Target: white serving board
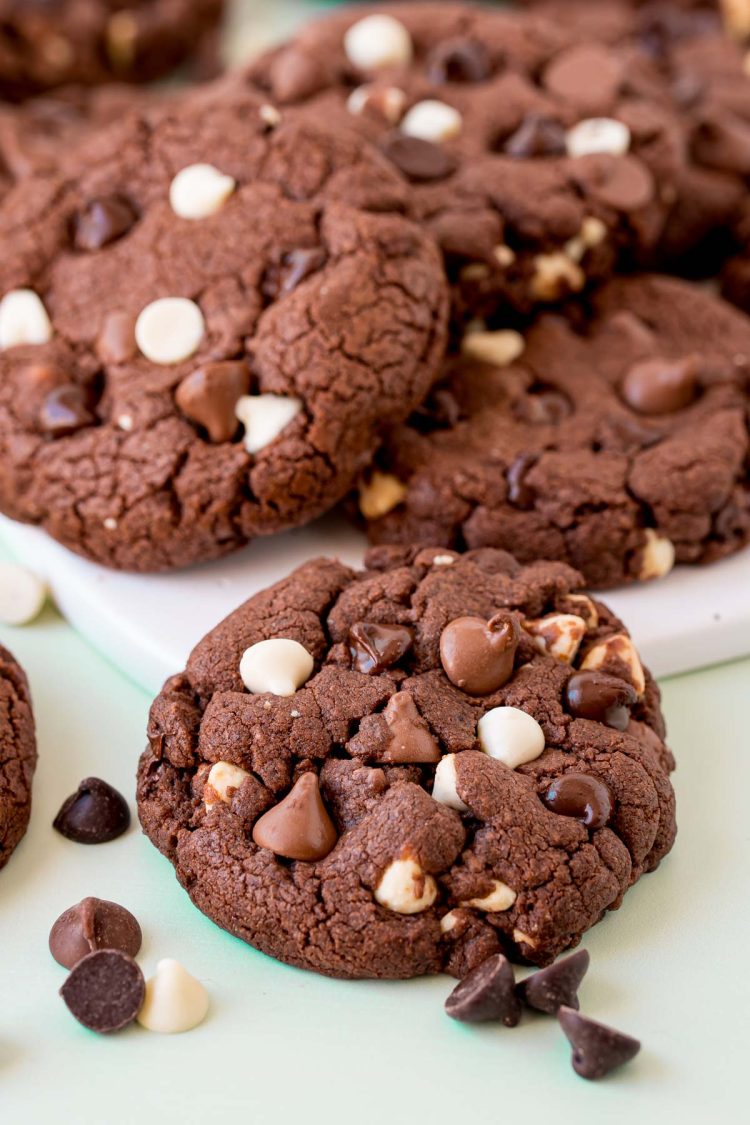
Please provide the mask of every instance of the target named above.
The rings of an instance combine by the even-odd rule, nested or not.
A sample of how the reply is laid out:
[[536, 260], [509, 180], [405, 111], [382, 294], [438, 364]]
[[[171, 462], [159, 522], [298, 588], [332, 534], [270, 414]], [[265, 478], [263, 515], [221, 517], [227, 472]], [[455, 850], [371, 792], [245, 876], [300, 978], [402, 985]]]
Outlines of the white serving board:
[[[154, 693], [168, 676], [182, 669], [190, 649], [205, 633], [248, 597], [289, 573], [298, 564], [319, 555], [333, 555], [352, 565], [360, 565], [366, 545], [363, 536], [335, 514], [305, 529], [257, 542], [224, 560], [172, 574], [149, 576], [116, 573], [82, 560], [49, 539], [43, 532], [0, 517], [0, 533], [14, 555], [46, 580], [62, 613], [95, 647], [144, 688]], [[657, 676], [665, 677], [750, 654], [750, 549], [734, 557], [706, 568], [677, 568], [669, 577], [654, 583], [606, 593], [603, 597], [628, 625], [645, 661]]]

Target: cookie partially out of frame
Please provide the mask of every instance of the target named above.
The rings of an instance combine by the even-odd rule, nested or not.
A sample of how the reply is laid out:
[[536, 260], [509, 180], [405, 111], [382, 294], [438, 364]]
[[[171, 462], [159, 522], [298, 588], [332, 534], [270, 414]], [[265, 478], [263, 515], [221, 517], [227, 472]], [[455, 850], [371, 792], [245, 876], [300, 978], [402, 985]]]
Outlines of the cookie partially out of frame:
[[483, 550], [460, 556], [440, 549], [384, 548], [371, 551], [363, 573], [326, 559], [312, 561], [238, 609], [195, 647], [184, 672], [169, 679], [151, 709], [148, 747], [138, 768], [138, 806], [143, 829], [170, 861], [193, 902], [218, 925], [281, 961], [334, 976], [400, 978], [446, 970], [460, 976], [497, 951], [545, 965], [621, 902], [627, 889], [667, 854], [675, 836], [674, 801], [658, 691], [622, 625], [605, 607], [581, 593], [581, 577], [563, 564], [540, 562], [524, 568], [503, 551]]
[[384, 428], [400, 421], [423, 399], [436, 375], [444, 348], [447, 290], [438, 252], [427, 235], [399, 215], [408, 186], [385, 158], [354, 136], [342, 136], [315, 123], [278, 122], [277, 114], [253, 93], [220, 86], [180, 104], [131, 116], [78, 148], [61, 173], [30, 177], [6, 198], [0, 263], [0, 508], [14, 518], [39, 525], [69, 548], [108, 566], [143, 571], [173, 568], [227, 554], [253, 538], [304, 523], [336, 504], [376, 448]]
[[9, 652], [0, 645], [0, 869], [7, 863], [12, 853], [26, 832], [31, 810], [32, 781], [37, 758], [34, 722], [28, 684], [25, 674]]
[[[572, 306], [570, 318], [543, 315], [522, 334], [505, 331], [468, 333], [427, 402], [390, 436], [360, 497], [373, 542], [436, 543], [458, 548], [502, 547], [526, 561], [541, 557], [560, 559], [581, 570], [590, 584], [602, 587], [663, 576], [676, 563], [706, 563], [741, 549], [750, 539], [750, 479], [748, 471], [750, 384], [750, 321], [730, 305], [689, 283], [652, 274], [612, 281], [592, 296], [590, 304]], [[385, 497], [379, 507], [372, 495]]]

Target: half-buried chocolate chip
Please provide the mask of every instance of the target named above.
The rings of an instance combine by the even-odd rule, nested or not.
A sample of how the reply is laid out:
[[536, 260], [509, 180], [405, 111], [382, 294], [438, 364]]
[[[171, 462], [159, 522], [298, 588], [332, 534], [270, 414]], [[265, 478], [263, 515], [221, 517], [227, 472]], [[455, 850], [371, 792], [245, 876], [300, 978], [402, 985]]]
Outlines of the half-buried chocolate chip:
[[573, 1048], [572, 1065], [577, 1074], [587, 1079], [598, 1079], [631, 1060], [639, 1053], [641, 1044], [638, 1040], [597, 1022], [568, 1007], [560, 1007], [558, 1018], [563, 1031]]
[[398, 625], [384, 625], [367, 622], [359, 622], [351, 627], [349, 634], [349, 647], [354, 666], [358, 671], [368, 674], [378, 674], [395, 664], [408, 652], [413, 642], [413, 632], [409, 627]]
[[74, 242], [76, 249], [89, 252], [99, 250], [120, 238], [130, 230], [136, 221], [137, 217], [131, 205], [120, 197], [114, 195], [93, 200], [76, 217], [74, 223]]
[[414, 182], [426, 182], [444, 179], [453, 173], [457, 166], [455, 158], [442, 147], [429, 141], [395, 132], [386, 140], [383, 146], [384, 153], [401, 172]]
[[612, 795], [607, 785], [598, 778], [582, 773], [570, 773], [562, 776], [552, 783], [542, 798], [543, 802], [552, 812], [578, 820], [587, 827], [595, 829], [605, 826], [611, 817], [613, 806]]

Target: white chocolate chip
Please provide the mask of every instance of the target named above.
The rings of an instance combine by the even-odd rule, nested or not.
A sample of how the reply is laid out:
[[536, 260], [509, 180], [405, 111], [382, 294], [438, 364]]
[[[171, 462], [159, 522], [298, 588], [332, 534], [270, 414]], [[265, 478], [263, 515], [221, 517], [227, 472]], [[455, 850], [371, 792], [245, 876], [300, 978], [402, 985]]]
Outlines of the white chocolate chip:
[[674, 567], [676, 554], [674, 545], [668, 538], [660, 536], [651, 528], [645, 530], [646, 542], [641, 555], [641, 560], [638, 578], [644, 581], [660, 578], [668, 574]]
[[587, 216], [583, 220], [579, 236], [584, 245], [587, 249], [591, 249], [601, 244], [605, 239], [607, 235], [607, 228], [605, 222], [594, 216]]
[[628, 680], [640, 696], [645, 692], [645, 676], [640, 659], [631, 639], [626, 634], [615, 634], [596, 645], [587, 653], [581, 664], [581, 669], [593, 671], [600, 670], [616, 675], [620, 674], [622, 670], [626, 671]]
[[596, 154], [623, 155], [629, 151], [632, 136], [627, 126], [620, 121], [610, 118], [592, 118], [581, 121], [566, 133], [566, 149], [569, 156], [573, 158]]
[[344, 37], [344, 48], [348, 59], [356, 67], [365, 71], [388, 67], [408, 64], [411, 60], [413, 52], [411, 36], [403, 24], [388, 14], [372, 14], [353, 24], [347, 31]]
[[234, 413], [245, 429], [243, 443], [248, 452], [256, 454], [273, 442], [302, 410], [302, 402], [299, 398], [269, 394], [245, 395], [239, 398]]
[[282, 122], [282, 115], [278, 109], [271, 104], [265, 103], [259, 108], [259, 115], [262, 121], [270, 128], [275, 128]]
[[481, 749], [491, 757], [512, 769], [520, 765], [538, 758], [543, 752], [545, 745], [544, 734], [540, 725], [533, 717], [518, 708], [509, 706], [502, 706], [490, 710], [479, 720], [477, 732]]
[[207, 811], [211, 809], [218, 803], [210, 798], [215, 795], [218, 801], [229, 804], [234, 794], [246, 778], [250, 776], [248, 772], [232, 763], [224, 761], [220, 761], [213, 764], [208, 775], [207, 784], [212, 792], [204, 793], [204, 800]]
[[40, 345], [50, 341], [53, 334], [52, 326], [43, 302], [35, 292], [29, 289], [17, 289], [7, 293], [0, 302], [0, 349], [23, 345]]
[[583, 639], [587, 631], [586, 621], [578, 615], [558, 613], [548, 615], [540, 619], [529, 620], [524, 623], [524, 629], [534, 637], [534, 645], [540, 652], [551, 655], [560, 662], [572, 663]]
[[17, 626], [29, 623], [39, 615], [46, 600], [47, 590], [45, 584], [30, 571], [20, 565], [9, 563], [0, 563], [0, 622], [6, 625]]
[[396, 913], [410, 915], [426, 910], [433, 904], [437, 896], [437, 887], [433, 878], [425, 873], [413, 858], [402, 858], [392, 862], [385, 870], [374, 893], [376, 901]]
[[462, 131], [462, 115], [452, 106], [434, 99], [427, 99], [415, 104], [406, 114], [400, 127], [403, 134], [438, 144], [456, 136]]
[[519, 929], [513, 929], [513, 940], [518, 944], [525, 944], [532, 948], [537, 948], [537, 941], [527, 934]]
[[113, 517], [108, 517], [103, 520], [103, 526], [106, 530], [113, 531], [117, 529], [118, 525], [118, 521]]
[[117, 417], [117, 427], [126, 432], [132, 431], [134, 422], [132, 416], [128, 414], [123, 414]]
[[432, 798], [436, 801], [460, 812], [468, 812], [468, 807], [458, 795], [457, 788], [456, 765], [456, 755], [452, 753], [442, 757], [436, 768], [432, 793]]
[[152, 362], [159, 365], [172, 365], [187, 359], [197, 351], [205, 335], [205, 324], [202, 312], [196, 303], [186, 298], [170, 297], [159, 299], [146, 306], [139, 315], [135, 327], [135, 339], [141, 353]]
[[540, 301], [557, 301], [567, 293], [581, 291], [585, 285], [585, 275], [579, 265], [563, 252], [555, 252], [549, 254], [539, 255], [534, 258], [534, 273], [531, 279], [530, 288], [533, 298]]
[[179, 217], [190, 220], [198, 220], [206, 218], [218, 212], [235, 191], [236, 185], [234, 178], [223, 173], [212, 165], [204, 163], [197, 163], [184, 168], [173, 178], [170, 188], [169, 196], [172, 209]]
[[444, 554], [436, 555], [432, 560], [432, 566], [443, 566], [452, 565], [455, 561], [455, 556]]
[[459, 920], [456, 911], [454, 910], [444, 915], [440, 920], [440, 929], [442, 934], [448, 934], [455, 928]]
[[292, 696], [311, 676], [314, 665], [313, 658], [304, 646], [297, 641], [286, 638], [272, 638], [254, 644], [245, 651], [240, 662], [240, 676], [248, 691], [255, 694], [269, 693], [281, 697]]
[[503, 243], [493, 249], [493, 256], [502, 268], [506, 268], [513, 264], [516, 259], [516, 255], [512, 248]]
[[496, 879], [493, 883], [493, 891], [481, 898], [474, 898], [466, 901], [462, 905], [469, 906], [487, 912], [501, 912], [509, 910], [516, 901], [517, 895], [508, 885]]
[[373, 520], [381, 518], [398, 506], [405, 498], [407, 494], [407, 487], [393, 475], [374, 471], [368, 480], [362, 481], [359, 486], [359, 507], [362, 514], [367, 520]]
[[567, 597], [567, 602], [572, 603], [578, 615], [585, 620], [588, 629], [596, 629], [599, 623], [599, 613], [593, 601], [585, 595], [581, 594], [569, 594]]
[[353, 115], [360, 115], [367, 112], [372, 113], [392, 125], [396, 125], [401, 120], [406, 104], [406, 96], [404, 91], [394, 86], [379, 86], [375, 84], [366, 84], [353, 90], [347, 101], [347, 111]]
[[206, 1016], [209, 1006], [208, 994], [202, 984], [197, 980], [177, 961], [170, 959], [158, 961], [155, 975], [146, 982], [145, 999], [137, 1018], [139, 1024], [148, 1030], [166, 1034], [180, 1033], [190, 1030], [200, 1024]]
[[525, 338], [518, 332], [510, 329], [497, 331], [473, 331], [464, 335], [461, 344], [462, 354], [472, 359], [499, 367], [509, 366], [522, 355], [525, 349]]

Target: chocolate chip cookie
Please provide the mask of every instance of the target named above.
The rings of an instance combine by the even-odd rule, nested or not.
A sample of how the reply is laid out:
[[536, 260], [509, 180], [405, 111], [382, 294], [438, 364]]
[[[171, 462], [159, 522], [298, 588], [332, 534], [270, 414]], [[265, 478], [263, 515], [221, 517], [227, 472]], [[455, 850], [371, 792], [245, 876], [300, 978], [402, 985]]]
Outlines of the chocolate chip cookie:
[[194, 903], [220, 926], [283, 962], [339, 977], [403, 978], [445, 970], [460, 976], [498, 951], [544, 966], [619, 903], [628, 887], [657, 866], [675, 839], [674, 801], [658, 691], [623, 626], [605, 607], [581, 593], [581, 576], [562, 563], [538, 562], [525, 568], [502, 550], [479, 550], [460, 556], [444, 549], [388, 548], [371, 550], [362, 573], [334, 561], [316, 559], [240, 607], [195, 648], [184, 672], [169, 679], [151, 709], [148, 746], [139, 766], [138, 799], [142, 828], [172, 864]]
[[34, 722], [28, 684], [25, 674], [9, 652], [0, 645], [0, 869], [6, 864], [15, 848], [25, 834], [30, 816], [32, 781], [37, 759]]
[[339, 501], [376, 447], [386, 426], [398, 423], [423, 399], [438, 371], [445, 340], [447, 289], [436, 247], [424, 232], [396, 213], [404, 208], [406, 184], [385, 158], [353, 135], [341, 136], [311, 121], [279, 123], [275, 111], [249, 91], [218, 85], [166, 109], [134, 116], [80, 146], [62, 174], [31, 177], [6, 200], [0, 279], [0, 508], [13, 518], [40, 525], [69, 548], [108, 566], [143, 571], [181, 566], [226, 554], [254, 538], [307, 522]]
[[[543, 315], [523, 334], [505, 330], [468, 332], [427, 402], [391, 435], [359, 497], [374, 542], [436, 543], [461, 549], [489, 546], [512, 550], [524, 561], [547, 557], [562, 560], [580, 569], [591, 585], [602, 587], [662, 576], [677, 562], [702, 564], [738, 550], [750, 540], [750, 495], [748, 417], [750, 402], [750, 321], [727, 304], [692, 284], [655, 275], [610, 281], [584, 305], [576, 303], [569, 318]], [[371, 501], [373, 491], [384, 498], [379, 507]]]
[[0, 0], [0, 96], [15, 101], [68, 83], [97, 84], [112, 81], [147, 81], [166, 75], [190, 55], [207, 55], [223, 16], [224, 0]]
[[675, 184], [685, 162], [683, 133], [658, 65], [628, 42], [603, 44], [587, 36], [585, 24], [574, 32], [530, 14], [455, 4], [411, 3], [391, 8], [353, 8], [307, 27], [291, 42], [253, 63], [241, 79], [259, 86], [280, 108], [302, 105], [342, 128], [353, 127], [375, 143], [411, 182], [410, 213], [429, 228], [442, 246], [455, 288], [454, 309], [470, 317], [505, 301], [525, 311], [582, 290], [588, 280], [610, 276], [619, 260], [639, 260], [657, 241], [675, 197]]

